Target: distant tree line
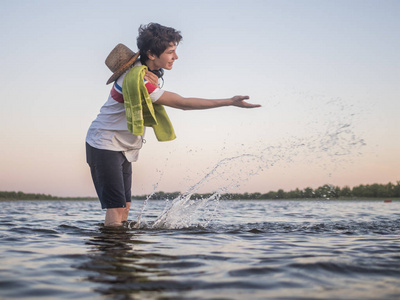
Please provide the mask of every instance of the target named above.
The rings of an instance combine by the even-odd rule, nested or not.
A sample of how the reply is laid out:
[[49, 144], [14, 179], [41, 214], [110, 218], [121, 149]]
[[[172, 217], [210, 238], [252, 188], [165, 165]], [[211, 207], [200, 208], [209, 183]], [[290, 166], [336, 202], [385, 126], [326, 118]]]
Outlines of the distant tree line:
[[[280, 189], [277, 191], [271, 191], [267, 193], [228, 193], [220, 195], [222, 200], [262, 200], [285, 199], [304, 199], [327, 198], [355, 198], [359, 197], [366, 198], [395, 198], [400, 197], [400, 180], [395, 183], [381, 184], [361, 185], [351, 188], [347, 186], [342, 188], [326, 184], [315, 189], [308, 187], [304, 189], [298, 189], [287, 191]], [[181, 194], [178, 192], [169, 193], [161, 192], [155, 192], [149, 199], [161, 199], [174, 199]], [[205, 194], [193, 194], [193, 198], [209, 198], [213, 193], [207, 193]], [[144, 200], [149, 196], [143, 195], [141, 196], [133, 196], [132, 199]]]
[[221, 196], [226, 199], [300, 199], [330, 198], [393, 198], [400, 197], [400, 180], [396, 183], [363, 185], [356, 186], [352, 188], [346, 186], [342, 188], [326, 184], [315, 189], [308, 187], [304, 189], [296, 189], [287, 192], [281, 189], [277, 191], [271, 191], [267, 193], [255, 193], [233, 194], [225, 194]]
[[10, 191], [12, 192], [4, 191], [0, 191], [0, 200], [91, 200], [96, 199], [98, 198], [88, 197], [59, 197], [48, 194], [22, 193], [24, 192], [18, 191], [20, 192]]
[[[222, 200], [262, 200], [285, 199], [304, 199], [327, 198], [383, 198], [400, 198], [400, 181], [396, 181], [396, 185], [390, 182], [387, 184], [381, 184], [361, 185], [351, 188], [347, 186], [341, 188], [339, 187], [326, 184], [315, 189], [308, 187], [304, 189], [298, 189], [287, 191], [280, 189], [277, 191], [271, 191], [267, 193], [228, 193], [220, 195]], [[15, 192], [0, 191], [0, 200], [93, 200], [98, 198], [92, 197], [57, 197], [52, 195]], [[170, 199], [174, 199], [180, 195], [180, 192], [167, 193], [160, 191], [151, 195], [150, 199], [161, 200]], [[206, 193], [204, 194], [194, 194], [192, 198], [209, 198], [214, 193]], [[143, 195], [139, 196], [133, 196], [132, 199], [143, 200], [149, 197], [148, 195]]]

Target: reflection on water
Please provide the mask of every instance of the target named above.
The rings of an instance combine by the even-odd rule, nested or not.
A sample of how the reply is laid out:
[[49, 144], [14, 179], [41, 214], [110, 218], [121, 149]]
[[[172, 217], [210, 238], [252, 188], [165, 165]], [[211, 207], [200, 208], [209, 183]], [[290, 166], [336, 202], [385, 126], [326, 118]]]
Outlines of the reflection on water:
[[[221, 203], [226, 214], [241, 212], [241, 217], [231, 216], [205, 227], [194, 226], [180, 230], [154, 229], [150, 220], [147, 227], [139, 229], [126, 228], [108, 229], [100, 226], [98, 234], [93, 235], [86, 243], [90, 260], [80, 265], [78, 269], [90, 272], [86, 280], [96, 284], [95, 291], [114, 299], [275, 299], [279, 298], [292, 299], [341, 299], [396, 299], [400, 294], [398, 274], [400, 269], [400, 244], [399, 240], [400, 226], [399, 213], [392, 213], [380, 203], [363, 203], [284, 201], [279, 203], [271, 201], [230, 201]], [[271, 211], [267, 216], [264, 211]]]
[[149, 290], [150, 277], [166, 272], [160, 270], [154, 260], [155, 257], [147, 257], [152, 263], [142, 263], [143, 255], [135, 249], [136, 245], [146, 242], [138, 240], [136, 234], [127, 228], [111, 228], [99, 227], [99, 234], [92, 237], [86, 243], [88, 246], [88, 256], [90, 260], [79, 266], [79, 268], [91, 272], [91, 275], [87, 277], [87, 280], [101, 284], [96, 290], [102, 294], [107, 295], [121, 295], [134, 294], [135, 291], [139, 291], [143, 289]]
[[[164, 201], [150, 201], [142, 217], [142, 226], [137, 230], [130, 224], [124, 228], [107, 229], [97, 222], [101, 215], [93, 217], [90, 213], [97, 202], [23, 202], [16, 203], [4, 202], [0, 214], [0, 298], [9, 299], [240, 299], [400, 299], [400, 200], [387, 203], [380, 201], [247, 201], [220, 201], [218, 215], [206, 226], [199, 226], [196, 221], [190, 226], [180, 229], [156, 228], [152, 226], [165, 207]], [[134, 201], [133, 207], [139, 215], [142, 202]], [[137, 215], [132, 214], [132, 219], [137, 221]], [[10, 212], [16, 217], [9, 219]]]
[[140, 240], [140, 236], [155, 233], [150, 231], [145, 232], [131, 229], [127, 227], [121, 228], [106, 228], [100, 225], [99, 234], [92, 237], [85, 243], [88, 245], [88, 256], [90, 259], [77, 268], [90, 272], [90, 275], [86, 277], [86, 280], [99, 284], [95, 290], [103, 295], [114, 298], [133, 299], [138, 295], [145, 296], [146, 299], [151, 299], [154, 295], [157, 299], [160, 292], [170, 293], [175, 295], [173, 299], [177, 297], [176, 291], [189, 290], [193, 288], [186, 283], [182, 283], [172, 279], [174, 275], [168, 269], [173, 269], [179, 273], [188, 268], [196, 267], [199, 263], [182, 262], [182, 259], [173, 255], [165, 255], [160, 253], [143, 251], [140, 245], [152, 248], [156, 243]]

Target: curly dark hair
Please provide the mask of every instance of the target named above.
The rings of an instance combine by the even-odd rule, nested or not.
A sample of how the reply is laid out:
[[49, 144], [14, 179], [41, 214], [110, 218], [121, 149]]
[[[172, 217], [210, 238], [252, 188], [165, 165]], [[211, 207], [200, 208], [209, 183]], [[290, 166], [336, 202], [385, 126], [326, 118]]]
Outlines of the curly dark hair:
[[171, 43], [175, 45], [178, 45], [182, 38], [180, 31], [175, 30], [174, 28], [168, 27], [163, 26], [157, 23], [150, 23], [146, 25], [141, 25], [139, 28], [139, 34], [137, 38], [137, 46], [140, 52], [140, 60], [143, 65], [148, 59], [147, 53], [150, 49], [150, 52], [158, 57], [169, 47]]

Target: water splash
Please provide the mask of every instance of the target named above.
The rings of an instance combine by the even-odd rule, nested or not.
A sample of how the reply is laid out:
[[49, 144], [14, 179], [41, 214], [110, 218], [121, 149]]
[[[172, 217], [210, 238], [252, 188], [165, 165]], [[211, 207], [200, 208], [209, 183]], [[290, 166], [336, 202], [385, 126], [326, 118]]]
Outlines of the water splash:
[[139, 215], [138, 216], [137, 222], [130, 227], [134, 228], [138, 228], [140, 227], [142, 215], [144, 214], [145, 209], [147, 206], [148, 201], [155, 193], [158, 187], [159, 182], [157, 182], [153, 187], [153, 192], [148, 195], [143, 203], [141, 211]]
[[207, 174], [197, 183], [188, 189], [186, 193], [180, 195], [176, 198], [166, 207], [162, 213], [156, 220], [152, 226], [152, 228], [158, 228], [179, 229], [193, 226], [195, 220], [198, 220], [200, 214], [201, 214], [202, 222], [197, 223], [197, 226], [207, 226], [215, 215], [221, 194], [226, 191], [233, 185], [238, 186], [238, 184], [235, 180], [231, 180], [227, 185], [221, 187], [209, 197], [193, 199], [194, 192], [196, 192], [207, 183], [221, 176], [225, 173], [222, 169], [226, 166], [230, 166], [232, 162], [246, 158], [252, 158], [261, 159], [259, 156], [251, 154], [244, 154], [242, 155], [223, 159]]
[[148, 195], [143, 203], [141, 211], [138, 216], [137, 222], [133, 224], [129, 224], [129, 227], [135, 228], [139, 228], [141, 224], [141, 220], [142, 216], [144, 213], [147, 206], [147, 204], [149, 200], [155, 193], [162, 178], [164, 173], [161, 170], [160, 173], [160, 177], [158, 181], [153, 185], [153, 189], [151, 193]]
[[[356, 134], [353, 122], [355, 114], [344, 103], [341, 98], [327, 100], [323, 105], [326, 113], [322, 113], [313, 119], [311, 126], [312, 130], [305, 136], [298, 135], [288, 137], [275, 144], [266, 146], [265, 140], [246, 148], [246, 153], [242, 153], [222, 159], [201, 179], [184, 193], [180, 195], [171, 201], [166, 201], [165, 209], [151, 226], [153, 228], [176, 229], [187, 228], [193, 226], [206, 226], [215, 218], [219, 201], [221, 194], [238, 188], [253, 177], [266, 169], [270, 169], [279, 164], [289, 165], [298, 163], [319, 164], [328, 172], [332, 172], [344, 162], [349, 162], [355, 155], [361, 155], [361, 148], [366, 145], [365, 141]], [[199, 197], [194, 194], [201, 189], [205, 189], [210, 186], [217, 186], [209, 197]], [[326, 191], [320, 195], [328, 200], [334, 191], [332, 185], [326, 184]], [[150, 195], [145, 201], [138, 223], [143, 212]]]

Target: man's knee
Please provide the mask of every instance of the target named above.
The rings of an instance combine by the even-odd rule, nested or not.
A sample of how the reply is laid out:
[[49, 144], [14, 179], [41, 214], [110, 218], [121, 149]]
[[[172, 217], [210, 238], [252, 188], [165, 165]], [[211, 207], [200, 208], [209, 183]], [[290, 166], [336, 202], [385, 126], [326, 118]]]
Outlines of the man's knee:
[[122, 208], [111, 208], [107, 209], [106, 213], [105, 222], [104, 226], [121, 226], [124, 216], [126, 213], [126, 207]]

